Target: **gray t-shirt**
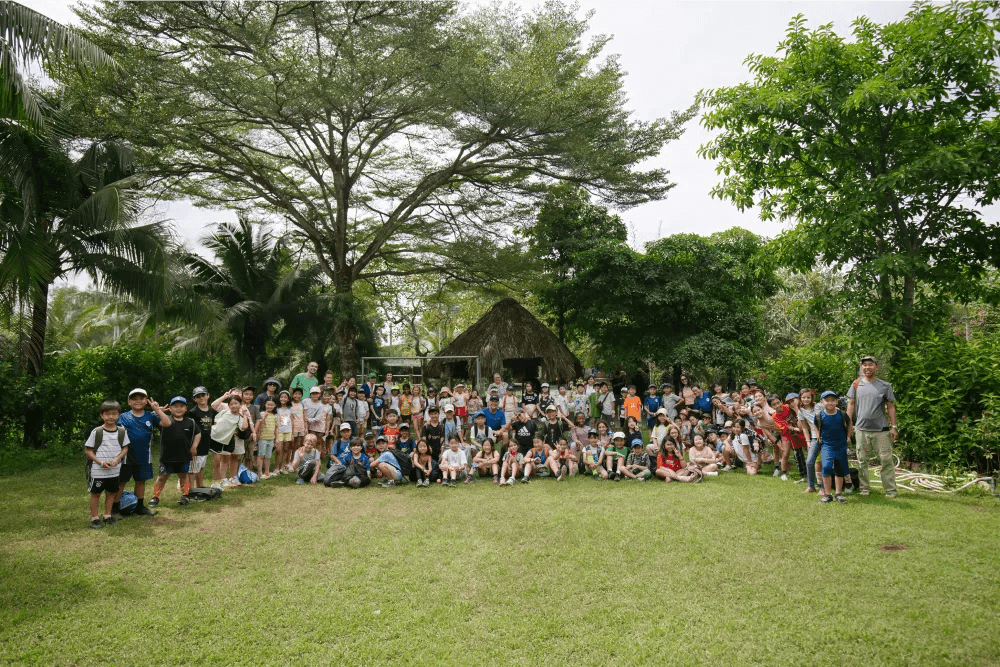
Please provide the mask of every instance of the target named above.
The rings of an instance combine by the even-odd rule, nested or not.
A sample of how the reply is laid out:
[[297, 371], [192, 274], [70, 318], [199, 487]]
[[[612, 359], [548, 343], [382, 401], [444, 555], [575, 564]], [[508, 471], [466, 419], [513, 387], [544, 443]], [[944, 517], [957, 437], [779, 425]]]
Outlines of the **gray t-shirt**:
[[856, 400], [855, 428], [864, 431], [880, 431], [886, 429], [889, 425], [885, 412], [887, 403], [894, 403], [895, 399], [891, 384], [877, 378], [870, 383], [862, 378], [851, 384], [847, 397]]
[[668, 417], [671, 419], [675, 419], [678, 415], [676, 405], [683, 400], [680, 396], [670, 393], [672, 394], [661, 396], [661, 404], [667, 411]]

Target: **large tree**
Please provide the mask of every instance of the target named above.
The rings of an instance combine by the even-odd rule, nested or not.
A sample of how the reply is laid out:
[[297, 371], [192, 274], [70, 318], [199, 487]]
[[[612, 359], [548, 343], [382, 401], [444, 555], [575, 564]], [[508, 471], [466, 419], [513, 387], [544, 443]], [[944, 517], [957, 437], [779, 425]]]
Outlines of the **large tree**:
[[846, 269], [859, 294], [875, 296], [868, 310], [906, 340], [912, 335], [921, 283], [936, 297], [951, 295], [963, 300], [975, 295], [982, 274], [1000, 258], [1000, 230], [985, 221], [976, 207], [991, 204], [1000, 192], [995, 166], [1000, 163], [1000, 76], [997, 65], [1000, 49], [997, 3], [955, 3], [943, 6], [920, 2], [900, 21], [879, 26], [863, 17], [854, 22], [851, 38], [840, 37], [829, 24], [810, 31], [801, 15], [793, 19], [776, 56], [751, 55], [747, 60], [753, 81], [699, 93], [699, 100], [707, 109], [701, 124], [720, 133], [700, 149], [701, 156], [718, 160], [718, 171], [725, 176], [712, 192], [743, 209], [757, 205], [763, 218], [795, 221], [796, 226], [775, 240], [782, 262], [804, 272], [819, 262]]
[[[615, 57], [602, 57], [607, 37], [584, 42], [587, 22], [576, 17], [576, 8], [553, 2], [526, 15], [507, 5], [465, 10], [451, 2], [268, 2], [128, 3], [107, 1], [79, 11], [90, 36], [117, 58], [129, 75], [96, 89], [66, 73], [67, 97], [97, 123], [93, 132], [125, 136], [137, 146], [144, 165], [173, 193], [211, 205], [268, 212], [288, 222], [304, 236], [343, 303], [350, 310], [356, 282], [368, 278], [454, 271], [480, 247], [500, 244], [498, 231], [528, 211], [528, 203], [555, 181], [574, 181], [616, 206], [626, 207], [663, 197], [671, 186], [664, 170], [639, 168], [680, 132], [693, 110], [649, 122], [633, 120], [625, 108], [624, 75]], [[354, 375], [356, 329], [347, 317], [336, 328], [342, 375]]]

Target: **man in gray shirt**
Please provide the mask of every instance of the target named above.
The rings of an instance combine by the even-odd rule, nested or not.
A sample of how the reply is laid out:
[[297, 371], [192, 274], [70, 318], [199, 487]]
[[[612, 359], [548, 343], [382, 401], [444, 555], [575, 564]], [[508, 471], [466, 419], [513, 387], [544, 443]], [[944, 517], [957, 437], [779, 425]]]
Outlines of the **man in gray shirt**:
[[895, 475], [895, 466], [892, 453], [893, 441], [898, 439], [895, 399], [891, 384], [876, 377], [878, 363], [873, 356], [864, 356], [861, 361], [862, 376], [853, 383], [847, 394], [848, 399], [847, 414], [854, 421], [855, 427], [860, 488], [860, 496], [870, 495], [868, 460], [876, 450], [881, 460], [881, 480], [887, 498], [895, 498], [897, 494]]

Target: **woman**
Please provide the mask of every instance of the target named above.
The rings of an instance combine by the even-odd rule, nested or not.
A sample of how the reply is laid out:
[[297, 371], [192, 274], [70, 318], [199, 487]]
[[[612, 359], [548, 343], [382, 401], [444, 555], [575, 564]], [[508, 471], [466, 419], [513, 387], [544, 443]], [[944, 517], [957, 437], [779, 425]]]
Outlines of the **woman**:
[[681, 389], [680, 394], [686, 407], [691, 408], [694, 406], [695, 400], [695, 395], [688, 378], [685, 374], [680, 377], [681, 383]]

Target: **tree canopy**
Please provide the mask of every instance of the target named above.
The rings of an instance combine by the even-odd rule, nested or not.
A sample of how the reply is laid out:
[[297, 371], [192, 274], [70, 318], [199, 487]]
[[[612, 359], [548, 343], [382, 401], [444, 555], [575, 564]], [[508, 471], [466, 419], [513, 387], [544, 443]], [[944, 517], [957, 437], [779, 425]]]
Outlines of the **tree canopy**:
[[921, 294], [969, 299], [977, 294], [983, 273], [1000, 258], [1000, 229], [984, 221], [977, 208], [996, 201], [1000, 188], [995, 169], [1000, 160], [1000, 121], [995, 117], [1000, 100], [1000, 37], [997, 4], [977, 2], [936, 5], [918, 1], [902, 21], [880, 25], [862, 17], [855, 20], [850, 40], [838, 35], [830, 24], [810, 30], [801, 14], [792, 21], [776, 56], [751, 55], [746, 61], [754, 79], [736, 86], [702, 91], [697, 99], [706, 109], [701, 124], [720, 133], [700, 149], [701, 156], [717, 160], [722, 179], [711, 194], [734, 202], [741, 210], [758, 205], [762, 218], [794, 221], [795, 227], [776, 238], [774, 248], [781, 262], [804, 272], [819, 263], [846, 269], [856, 296], [867, 305], [859, 310], [908, 339], [912, 334]]

